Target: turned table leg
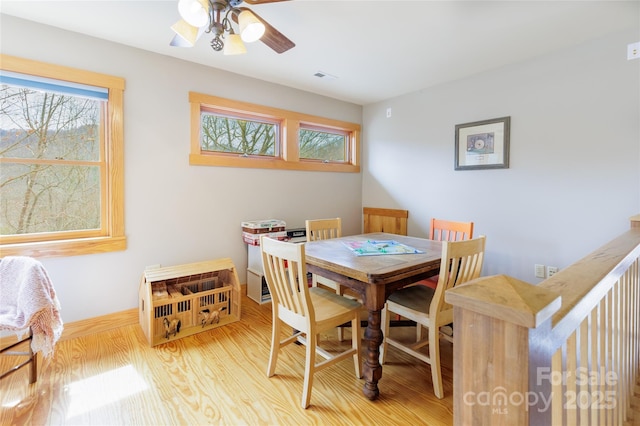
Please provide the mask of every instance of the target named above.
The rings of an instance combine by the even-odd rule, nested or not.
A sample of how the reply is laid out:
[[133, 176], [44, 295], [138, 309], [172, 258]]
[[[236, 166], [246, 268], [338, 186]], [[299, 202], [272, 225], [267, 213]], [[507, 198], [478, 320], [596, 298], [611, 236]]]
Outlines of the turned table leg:
[[381, 327], [381, 310], [369, 310], [368, 319], [368, 323], [364, 334], [367, 350], [363, 368], [363, 376], [365, 380], [365, 384], [363, 388], [363, 392], [366, 397], [371, 400], [375, 400], [379, 395], [378, 382], [382, 375], [382, 367], [379, 362], [379, 351], [383, 338]]

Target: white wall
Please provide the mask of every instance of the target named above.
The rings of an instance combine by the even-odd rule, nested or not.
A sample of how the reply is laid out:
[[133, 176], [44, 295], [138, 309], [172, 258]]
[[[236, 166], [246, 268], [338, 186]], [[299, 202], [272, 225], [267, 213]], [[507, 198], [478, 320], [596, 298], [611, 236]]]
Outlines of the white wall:
[[[276, 217], [295, 227], [304, 225], [304, 218], [342, 216], [346, 234], [361, 231], [361, 205], [409, 209], [409, 234], [426, 237], [431, 216], [476, 222], [476, 233], [488, 235], [485, 274], [505, 273], [533, 283], [533, 263], [566, 267], [629, 228], [628, 217], [640, 212], [640, 60], [628, 62], [625, 57], [627, 44], [638, 40], [639, 28], [530, 61], [364, 107], [350, 104], [36, 24], [2, 14], [2, 53], [125, 77], [125, 217], [129, 248], [122, 252], [42, 260], [51, 275], [62, 304], [64, 321], [69, 322], [137, 307], [138, 282], [146, 264], [169, 265], [230, 256], [245, 281], [246, 249], [240, 238], [240, 221]], [[363, 124], [363, 175], [242, 169], [189, 166], [189, 90]], [[508, 115], [512, 118], [510, 169], [501, 170], [453, 171], [454, 125]], [[392, 118], [385, 118], [386, 108], [392, 107]]]
[[[575, 262], [629, 228], [629, 217], [640, 212], [640, 60], [626, 61], [626, 45], [640, 40], [640, 25], [636, 28], [529, 61], [367, 106], [364, 110], [364, 152], [363, 205], [409, 209], [409, 235], [427, 236], [431, 217], [475, 222], [475, 235], [487, 235], [487, 254], [484, 271], [486, 275], [507, 274], [531, 283], [540, 282], [534, 275], [534, 263], [563, 267]], [[511, 115], [510, 169], [472, 171], [454, 171], [454, 125]], [[392, 118], [385, 117], [386, 108], [392, 108]]]
[[188, 162], [190, 134], [188, 92], [192, 91], [352, 122], [361, 123], [362, 107], [206, 67], [2, 15], [2, 53], [10, 55], [119, 76], [126, 79], [125, 102], [125, 222], [128, 247], [126, 251], [64, 258], [41, 259], [51, 276], [62, 306], [63, 321], [68, 322], [136, 308], [139, 281], [146, 265], [161, 264], [166, 266], [230, 256], [239, 272], [240, 282], [246, 282], [247, 251], [241, 237], [240, 221], [273, 218], [285, 220], [290, 227], [303, 227], [306, 218], [342, 217], [345, 232], [358, 233], [361, 229], [361, 174], [282, 171], [189, 166]]

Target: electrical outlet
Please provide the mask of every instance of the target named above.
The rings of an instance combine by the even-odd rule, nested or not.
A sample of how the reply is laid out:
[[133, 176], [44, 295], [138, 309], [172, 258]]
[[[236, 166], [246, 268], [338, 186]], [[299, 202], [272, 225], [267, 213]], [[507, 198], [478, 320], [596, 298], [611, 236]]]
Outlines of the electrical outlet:
[[640, 42], [638, 42], [634, 43], [628, 44], [627, 49], [627, 59], [630, 60], [636, 59], [640, 58]]
[[547, 276], [550, 277], [554, 275], [558, 272], [558, 267], [552, 266], [548, 266], [547, 269]]
[[545, 266], [540, 264], [535, 264], [535, 268], [534, 273], [535, 271], [535, 277], [540, 278], [545, 278]]

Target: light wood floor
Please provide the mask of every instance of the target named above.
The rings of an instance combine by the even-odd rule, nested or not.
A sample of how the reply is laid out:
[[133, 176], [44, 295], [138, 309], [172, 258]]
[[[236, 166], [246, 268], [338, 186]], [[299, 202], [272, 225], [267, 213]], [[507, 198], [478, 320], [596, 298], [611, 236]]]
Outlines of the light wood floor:
[[[270, 305], [259, 306], [243, 295], [242, 320], [220, 328], [150, 348], [139, 326], [128, 326], [58, 343], [54, 357], [48, 361], [39, 361], [38, 382], [28, 385], [28, 368], [24, 368], [0, 381], [0, 425], [184, 425], [216, 424], [237, 425], [452, 425], [452, 348], [450, 343], [442, 342], [442, 355], [445, 398], [439, 401], [433, 393], [429, 366], [391, 347], [379, 386], [381, 397], [371, 402], [362, 395], [363, 380], [354, 378], [352, 359], [348, 359], [316, 374], [309, 409], [299, 408], [303, 381], [304, 348], [292, 344], [281, 352], [275, 377], [266, 378], [266, 370], [270, 343], [271, 313]], [[335, 332], [321, 341], [326, 348], [349, 344], [335, 342]], [[414, 334], [412, 329], [393, 328], [393, 333]]]

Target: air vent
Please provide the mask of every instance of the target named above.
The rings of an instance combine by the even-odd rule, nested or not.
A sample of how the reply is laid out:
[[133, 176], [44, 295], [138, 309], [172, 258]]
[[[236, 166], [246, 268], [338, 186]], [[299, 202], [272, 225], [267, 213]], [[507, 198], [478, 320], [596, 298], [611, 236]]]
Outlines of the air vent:
[[322, 78], [328, 80], [333, 80], [337, 79], [337, 77], [327, 73], [320, 71], [319, 71], [314, 74], [315, 77]]

